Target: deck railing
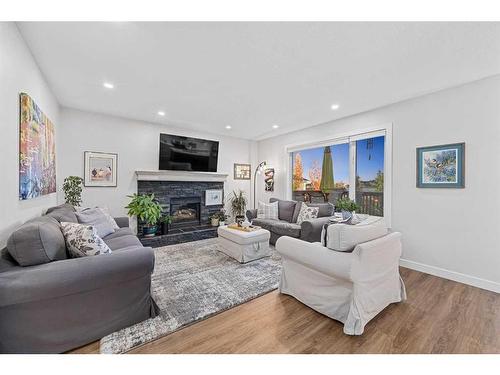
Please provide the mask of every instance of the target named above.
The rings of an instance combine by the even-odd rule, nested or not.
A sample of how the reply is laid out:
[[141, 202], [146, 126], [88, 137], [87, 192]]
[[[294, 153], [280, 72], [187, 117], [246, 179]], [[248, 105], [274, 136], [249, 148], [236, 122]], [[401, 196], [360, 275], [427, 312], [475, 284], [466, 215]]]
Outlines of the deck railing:
[[[383, 216], [383, 192], [375, 192], [359, 191], [356, 192], [356, 202], [360, 207], [358, 213], [362, 213], [377, 216]], [[305, 190], [303, 191], [294, 191], [292, 195], [292, 200], [302, 201], [306, 198], [313, 203], [319, 203], [324, 202], [324, 196], [321, 191]], [[328, 201], [334, 204], [340, 197], [348, 197], [348, 190], [344, 189], [335, 189], [329, 194]]]

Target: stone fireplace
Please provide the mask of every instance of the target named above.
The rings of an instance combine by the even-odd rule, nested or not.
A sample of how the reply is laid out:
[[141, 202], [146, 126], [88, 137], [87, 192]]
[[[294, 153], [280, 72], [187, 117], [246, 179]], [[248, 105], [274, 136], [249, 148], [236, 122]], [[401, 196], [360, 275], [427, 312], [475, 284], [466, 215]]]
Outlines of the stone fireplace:
[[[179, 181], [163, 180], [163, 173], [162, 176], [162, 180], [142, 179], [138, 172], [138, 177], [137, 185], [138, 187], [138, 194], [153, 194], [163, 208], [163, 214], [172, 216], [173, 220], [168, 234], [151, 238], [141, 238], [141, 242], [146, 246], [156, 247], [208, 238], [216, 237], [216, 227], [211, 227], [209, 216], [223, 208], [223, 204], [217, 205], [205, 205], [205, 194], [206, 190], [224, 190], [224, 183], [220, 177], [218, 181], [210, 181], [210, 175], [206, 176], [208, 181], [200, 181], [196, 180], [190, 181]], [[143, 222], [138, 221], [138, 233], [142, 233]], [[203, 174], [195, 176], [199, 179], [204, 179]], [[163, 172], [147, 172], [150, 173], [161, 173]], [[147, 174], [145, 178], [151, 178]]]

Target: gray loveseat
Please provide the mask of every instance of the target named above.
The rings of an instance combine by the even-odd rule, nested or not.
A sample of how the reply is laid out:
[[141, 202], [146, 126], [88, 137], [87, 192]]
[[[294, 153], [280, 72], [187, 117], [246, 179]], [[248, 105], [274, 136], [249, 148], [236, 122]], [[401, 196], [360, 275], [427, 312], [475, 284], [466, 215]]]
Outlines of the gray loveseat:
[[279, 220], [257, 219], [257, 210], [253, 209], [246, 212], [247, 217], [252, 223], [270, 231], [270, 243], [274, 245], [279, 237], [286, 236], [297, 238], [310, 242], [315, 242], [320, 241], [321, 233], [323, 225], [327, 223], [334, 212], [334, 206], [330, 203], [308, 203], [308, 206], [315, 207], [319, 207], [318, 218], [308, 221], [303, 221], [300, 225], [296, 223], [300, 210], [301, 202], [293, 201], [281, 200], [274, 198], [270, 198], [270, 203], [278, 201], [278, 216]]
[[64, 238], [58, 223], [62, 221], [77, 222], [73, 206], [63, 205], [48, 210], [46, 215], [34, 219], [24, 224], [10, 236], [6, 250], [2, 250], [0, 258], [0, 353], [58, 353], [87, 344], [115, 331], [157, 315], [158, 309], [150, 295], [151, 277], [154, 266], [154, 254], [152, 248], [144, 248], [128, 227], [128, 218], [118, 218], [117, 223], [121, 228], [103, 239], [113, 252], [109, 254], [70, 259], [67, 255]]

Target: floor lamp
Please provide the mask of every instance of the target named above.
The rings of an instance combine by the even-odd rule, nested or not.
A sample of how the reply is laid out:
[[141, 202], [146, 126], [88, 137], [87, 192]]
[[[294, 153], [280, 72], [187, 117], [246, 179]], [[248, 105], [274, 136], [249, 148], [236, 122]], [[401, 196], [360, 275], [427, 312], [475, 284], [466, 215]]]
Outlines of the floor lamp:
[[262, 161], [257, 167], [255, 170], [254, 175], [254, 184], [253, 191], [254, 189], [253, 202], [253, 207], [255, 210], [256, 206], [256, 200], [255, 202], [256, 196], [256, 179], [257, 173], [259, 173], [263, 171], [267, 164], [266, 161]]

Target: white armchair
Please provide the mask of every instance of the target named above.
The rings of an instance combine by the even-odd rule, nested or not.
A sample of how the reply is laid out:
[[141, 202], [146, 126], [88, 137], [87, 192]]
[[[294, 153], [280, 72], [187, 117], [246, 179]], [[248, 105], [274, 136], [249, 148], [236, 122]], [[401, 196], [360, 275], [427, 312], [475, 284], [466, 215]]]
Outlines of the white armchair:
[[361, 335], [368, 322], [391, 303], [399, 302], [406, 299], [405, 287], [399, 273], [399, 259], [401, 255], [401, 233], [394, 232], [373, 240], [356, 245], [352, 252], [335, 251], [323, 246], [319, 243], [311, 243], [289, 237], [280, 237], [276, 244], [277, 251], [281, 254], [283, 267], [279, 288], [280, 292], [292, 296], [309, 307], [329, 317], [344, 323], [344, 333], [350, 335]]

